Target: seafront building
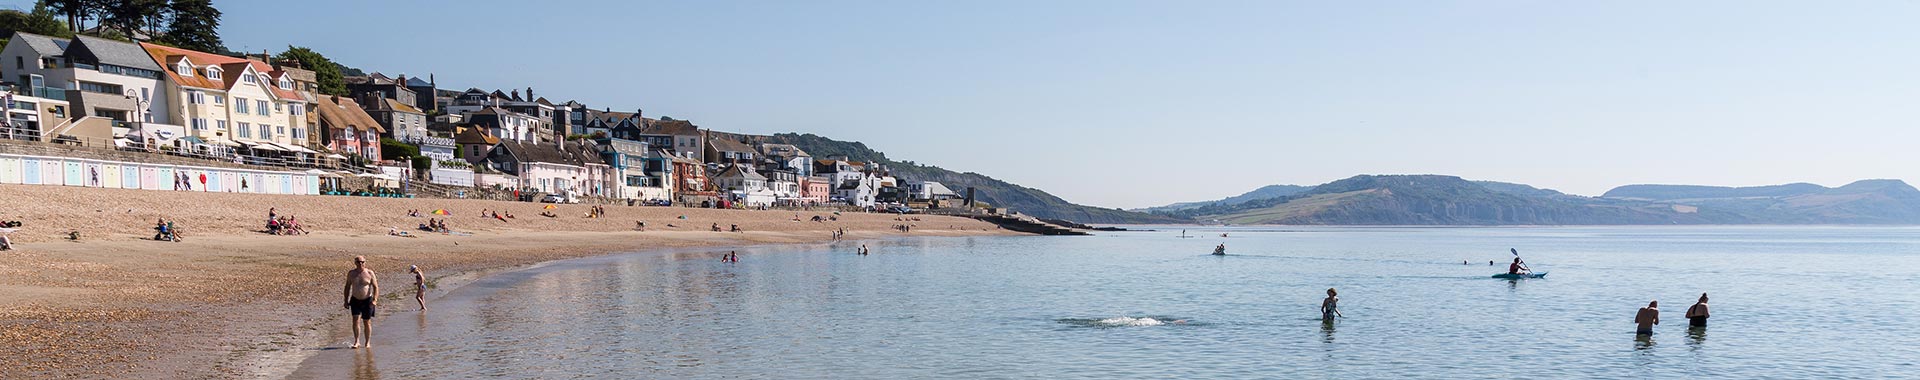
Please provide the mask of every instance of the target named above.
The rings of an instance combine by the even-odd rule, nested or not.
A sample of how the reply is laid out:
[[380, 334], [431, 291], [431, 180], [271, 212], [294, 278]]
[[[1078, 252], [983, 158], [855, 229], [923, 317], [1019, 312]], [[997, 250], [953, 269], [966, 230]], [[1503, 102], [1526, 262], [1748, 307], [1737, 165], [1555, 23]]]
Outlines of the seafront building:
[[[939, 182], [898, 181], [878, 163], [816, 156], [773, 137], [709, 130], [684, 119], [649, 118], [637, 107], [628, 112], [572, 100], [556, 104], [530, 87], [508, 90], [442, 91], [437, 78], [373, 73], [342, 78], [345, 93], [324, 94], [317, 74], [296, 61], [276, 61], [269, 52], [220, 54], [142, 42], [125, 42], [86, 36], [66, 39], [15, 32], [0, 53], [0, 87], [5, 89], [7, 117], [0, 121], [0, 182], [146, 189], [303, 194], [360, 192], [412, 193], [427, 185], [440, 196], [512, 196], [525, 201], [547, 194], [693, 206], [729, 204], [744, 207], [836, 204], [872, 208], [894, 201], [938, 201], [957, 196]], [[18, 144], [59, 144], [75, 149], [49, 157], [58, 150]], [[418, 148], [419, 157], [389, 152], [388, 146]]]

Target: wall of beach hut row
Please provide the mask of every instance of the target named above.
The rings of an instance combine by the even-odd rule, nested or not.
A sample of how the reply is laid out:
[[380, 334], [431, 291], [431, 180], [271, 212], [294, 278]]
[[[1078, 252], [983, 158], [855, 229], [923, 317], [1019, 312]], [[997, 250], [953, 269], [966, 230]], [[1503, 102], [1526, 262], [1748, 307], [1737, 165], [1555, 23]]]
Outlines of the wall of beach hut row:
[[[115, 161], [107, 160], [4, 154], [0, 154], [0, 184], [28, 184], [175, 191], [318, 195], [321, 179], [314, 174], [292, 171], [274, 171]], [[180, 181], [184, 173], [185, 182]]]

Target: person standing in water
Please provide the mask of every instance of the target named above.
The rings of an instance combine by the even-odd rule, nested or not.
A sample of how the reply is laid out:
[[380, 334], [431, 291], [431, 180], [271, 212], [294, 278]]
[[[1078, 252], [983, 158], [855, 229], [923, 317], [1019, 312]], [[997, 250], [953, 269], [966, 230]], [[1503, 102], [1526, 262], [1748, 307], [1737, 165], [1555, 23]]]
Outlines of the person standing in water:
[[350, 310], [350, 320], [354, 333], [354, 340], [350, 348], [359, 348], [363, 346], [362, 336], [364, 331], [364, 346], [371, 348], [371, 320], [375, 315], [375, 311], [379, 289], [375, 272], [365, 266], [366, 259], [362, 256], [355, 256], [354, 261], [355, 268], [348, 272], [343, 293], [345, 300], [343, 306]]
[[416, 302], [418, 303], [420, 312], [425, 310], [424, 301], [425, 286], [424, 281], [424, 273], [416, 265], [410, 265], [409, 272], [413, 274], [416, 293]]
[[1639, 309], [1635, 318], [1635, 322], [1637, 325], [1636, 334], [1643, 335], [1649, 335], [1653, 333], [1652, 327], [1659, 324], [1659, 311], [1657, 307], [1657, 301], [1651, 301], [1647, 307]]
[[1709, 316], [1708, 297], [1706, 293], [1703, 293], [1696, 304], [1692, 306], [1686, 311], [1685, 316], [1689, 321], [1689, 326], [1702, 327], [1706, 327]]
[[861, 255], [868, 255], [869, 251], [869, 249], [866, 244], [862, 244], [859, 248], [858, 250], [858, 254]]
[[1334, 288], [1330, 288], [1326, 291], [1327, 296], [1323, 301], [1321, 308], [1322, 316], [1323, 320], [1331, 320], [1337, 317], [1345, 317], [1338, 311], [1338, 304], [1339, 300], [1337, 296], [1337, 292]]

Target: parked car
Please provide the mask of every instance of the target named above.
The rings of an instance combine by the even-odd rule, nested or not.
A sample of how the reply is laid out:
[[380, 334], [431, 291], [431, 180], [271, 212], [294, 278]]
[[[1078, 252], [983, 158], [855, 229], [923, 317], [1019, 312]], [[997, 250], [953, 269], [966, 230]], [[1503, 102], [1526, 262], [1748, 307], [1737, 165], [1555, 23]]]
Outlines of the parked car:
[[576, 199], [558, 194], [547, 194], [538, 201], [542, 203], [556, 203], [563, 204], [578, 203]]
[[906, 206], [900, 206], [891, 206], [886, 208], [885, 211], [888, 212], [904, 214], [918, 213], [919, 211], [910, 207]]

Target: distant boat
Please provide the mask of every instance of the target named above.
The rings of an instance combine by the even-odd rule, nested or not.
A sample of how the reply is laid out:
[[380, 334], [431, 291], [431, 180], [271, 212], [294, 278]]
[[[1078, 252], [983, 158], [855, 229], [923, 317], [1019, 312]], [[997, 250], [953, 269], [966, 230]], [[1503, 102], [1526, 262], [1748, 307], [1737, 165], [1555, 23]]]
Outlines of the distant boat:
[[1223, 256], [1226, 255], [1226, 249], [1224, 245], [1219, 245], [1221, 246], [1217, 246], [1212, 255], [1219, 255]]

